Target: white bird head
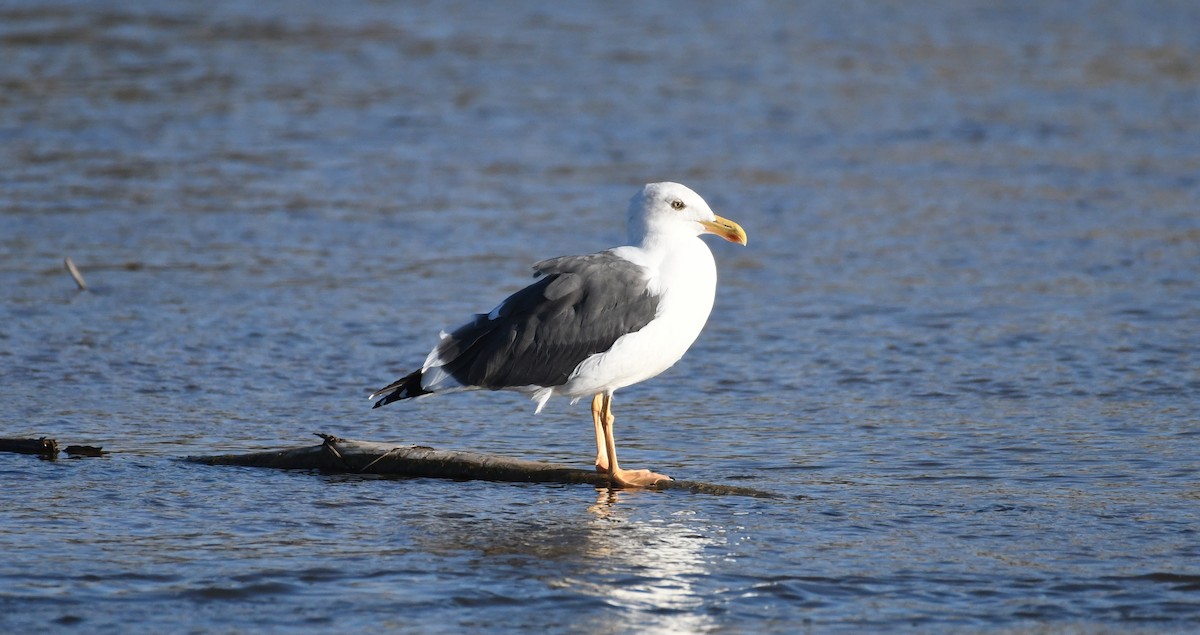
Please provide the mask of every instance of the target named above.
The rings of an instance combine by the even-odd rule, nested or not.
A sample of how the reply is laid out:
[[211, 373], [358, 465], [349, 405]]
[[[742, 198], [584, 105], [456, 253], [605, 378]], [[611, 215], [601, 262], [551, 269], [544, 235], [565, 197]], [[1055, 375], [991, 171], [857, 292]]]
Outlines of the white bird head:
[[665, 238], [671, 236], [695, 237], [705, 233], [715, 234], [731, 242], [745, 245], [748, 240], [744, 231], [737, 223], [716, 215], [699, 195], [686, 186], [671, 182], [645, 184], [642, 190], [631, 199], [629, 206], [628, 229], [631, 244], [643, 244], [647, 238]]

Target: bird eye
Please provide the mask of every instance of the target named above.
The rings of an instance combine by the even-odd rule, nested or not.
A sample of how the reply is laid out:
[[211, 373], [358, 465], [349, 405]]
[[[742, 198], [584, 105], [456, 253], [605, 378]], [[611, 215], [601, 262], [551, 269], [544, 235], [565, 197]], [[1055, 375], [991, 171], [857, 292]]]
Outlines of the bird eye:
[[684, 202], [680, 200], [676, 199], [671, 202], [671, 207], [676, 210], [683, 210], [686, 206]]

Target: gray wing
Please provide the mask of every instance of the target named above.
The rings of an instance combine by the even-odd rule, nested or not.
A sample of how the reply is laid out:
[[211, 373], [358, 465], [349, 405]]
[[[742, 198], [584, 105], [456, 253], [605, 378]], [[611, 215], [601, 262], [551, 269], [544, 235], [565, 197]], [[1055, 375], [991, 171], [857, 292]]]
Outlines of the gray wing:
[[619, 337], [641, 329], [655, 317], [659, 299], [648, 291], [645, 269], [607, 251], [592, 255], [563, 257], [543, 261], [533, 265], [540, 280], [506, 298], [490, 315], [476, 315], [472, 321], [456, 329], [440, 346], [439, 355], [445, 362], [442, 368], [463, 385], [494, 389], [531, 385], [547, 387], [563, 385], [579, 363], [591, 355], [608, 350]]

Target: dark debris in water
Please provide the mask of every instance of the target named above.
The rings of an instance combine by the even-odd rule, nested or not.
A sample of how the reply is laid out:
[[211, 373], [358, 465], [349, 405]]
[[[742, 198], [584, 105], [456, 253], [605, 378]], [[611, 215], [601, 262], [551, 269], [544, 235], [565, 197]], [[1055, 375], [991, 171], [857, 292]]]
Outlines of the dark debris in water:
[[[50, 459], [56, 459], [60, 449], [57, 440], [49, 437], [42, 437], [38, 438], [0, 438], [0, 452], [7, 452], [38, 455], [43, 458]], [[89, 457], [98, 457], [107, 454], [102, 447], [85, 445], [68, 445], [62, 450], [72, 458]]]
[[24, 438], [6, 438], [0, 439], [0, 451], [27, 454], [33, 454], [47, 456], [53, 456], [57, 454], [58, 450], [58, 445], [55, 439], [45, 437], [41, 437], [36, 439]]
[[73, 458], [84, 457], [99, 457], [108, 454], [100, 446], [78, 445], [71, 445], [66, 447], [64, 451]]

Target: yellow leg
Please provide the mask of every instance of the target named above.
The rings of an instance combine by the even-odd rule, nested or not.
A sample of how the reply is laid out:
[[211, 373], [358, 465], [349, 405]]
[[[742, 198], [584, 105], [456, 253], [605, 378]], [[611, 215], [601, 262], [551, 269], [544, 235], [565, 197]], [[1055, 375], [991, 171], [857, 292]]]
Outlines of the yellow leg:
[[648, 487], [661, 480], [670, 480], [670, 477], [647, 470], [624, 470], [619, 467], [616, 455], [613, 427], [615, 419], [611, 411], [612, 393], [606, 392], [597, 396], [601, 398], [601, 415], [597, 420], [602, 425], [605, 437], [604, 442], [607, 458], [608, 472], [613, 482], [619, 486], [626, 487]]
[[594, 424], [597, 452], [595, 463], [596, 470], [603, 473], [607, 473], [609, 464], [608, 459], [604, 429], [605, 424], [602, 424], [603, 411], [602, 409], [603, 393], [597, 393], [593, 398], [591, 407]]

